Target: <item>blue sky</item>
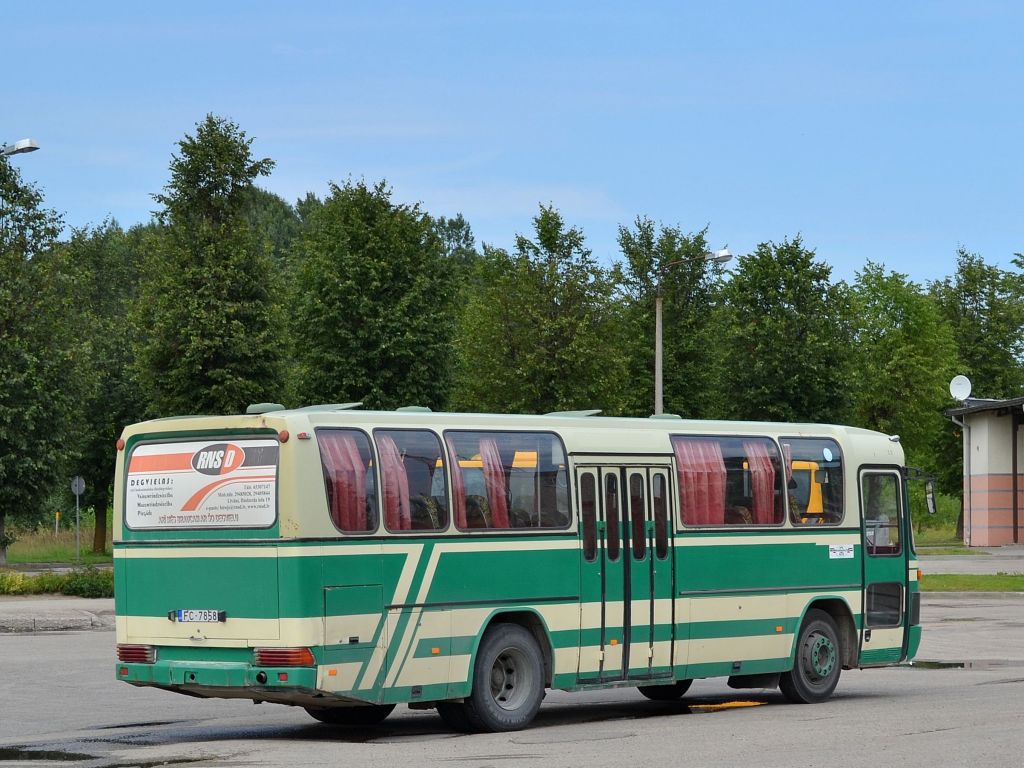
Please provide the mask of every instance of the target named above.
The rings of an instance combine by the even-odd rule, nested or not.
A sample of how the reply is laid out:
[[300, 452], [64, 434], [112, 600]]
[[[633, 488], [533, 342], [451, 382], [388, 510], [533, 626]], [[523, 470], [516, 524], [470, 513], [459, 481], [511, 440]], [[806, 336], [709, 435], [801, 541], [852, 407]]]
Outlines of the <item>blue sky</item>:
[[13, 159], [71, 226], [86, 226], [111, 215], [125, 226], [147, 220], [177, 141], [208, 112], [234, 119], [255, 140], [254, 151], [278, 164], [263, 186], [290, 200], [350, 177], [389, 181], [399, 202], [419, 202], [433, 215], [465, 214], [479, 240], [506, 247], [530, 227], [539, 203], [554, 203], [569, 223], [582, 228], [595, 255], [608, 262], [617, 256], [616, 229], [641, 214], [691, 232], [709, 226], [709, 244], [739, 253], [800, 233], [841, 279], [851, 279], [869, 257], [922, 283], [952, 273], [959, 245], [1005, 267], [1024, 246], [1021, 187], [1024, 134], [1024, 4], [1009, 2], [632, 2], [493, 2], [91, 3], [40, 1], [2, 4], [0, 141], [35, 137], [42, 151]]

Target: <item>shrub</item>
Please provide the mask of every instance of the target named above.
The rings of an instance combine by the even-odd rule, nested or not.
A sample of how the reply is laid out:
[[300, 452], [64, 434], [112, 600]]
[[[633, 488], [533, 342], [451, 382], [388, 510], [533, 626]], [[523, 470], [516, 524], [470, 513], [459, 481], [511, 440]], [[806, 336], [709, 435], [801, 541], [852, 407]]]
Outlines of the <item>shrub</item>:
[[11, 595], [57, 594], [94, 598], [103, 597], [113, 597], [113, 573], [109, 570], [101, 570], [91, 566], [65, 573], [54, 573], [46, 572], [33, 576], [14, 571], [0, 571], [0, 594]]

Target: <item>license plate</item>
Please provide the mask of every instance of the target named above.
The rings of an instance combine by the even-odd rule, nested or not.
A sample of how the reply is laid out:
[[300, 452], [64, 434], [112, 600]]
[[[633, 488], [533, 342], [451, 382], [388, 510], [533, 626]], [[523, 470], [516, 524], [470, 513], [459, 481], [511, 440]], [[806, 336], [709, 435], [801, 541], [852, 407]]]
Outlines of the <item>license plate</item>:
[[186, 623], [214, 623], [226, 620], [225, 612], [216, 610], [202, 609], [180, 609], [176, 611], [176, 621]]

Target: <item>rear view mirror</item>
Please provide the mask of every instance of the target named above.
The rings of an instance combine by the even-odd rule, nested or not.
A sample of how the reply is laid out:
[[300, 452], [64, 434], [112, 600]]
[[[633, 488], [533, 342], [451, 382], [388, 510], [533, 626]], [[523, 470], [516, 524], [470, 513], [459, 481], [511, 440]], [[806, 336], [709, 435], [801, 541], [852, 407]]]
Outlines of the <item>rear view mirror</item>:
[[925, 494], [927, 510], [930, 515], [935, 515], [937, 511], [935, 497], [935, 488], [933, 480], [927, 480], [925, 487]]
[[819, 469], [814, 471], [814, 477], [815, 483], [821, 485], [828, 484], [829, 481], [827, 471], [823, 469]]

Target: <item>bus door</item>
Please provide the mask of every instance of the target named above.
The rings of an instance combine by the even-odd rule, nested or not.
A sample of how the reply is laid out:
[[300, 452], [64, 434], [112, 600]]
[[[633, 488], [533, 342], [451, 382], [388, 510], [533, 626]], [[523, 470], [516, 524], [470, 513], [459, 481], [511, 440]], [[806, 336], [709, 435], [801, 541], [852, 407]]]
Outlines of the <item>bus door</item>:
[[903, 478], [898, 469], [863, 469], [860, 474], [860, 502], [861, 506], [864, 578], [860, 662], [861, 667], [898, 662], [903, 656], [907, 618], [905, 609], [908, 566], [903, 520], [905, 516]]
[[582, 545], [581, 591], [582, 612], [579, 682], [596, 682], [671, 675], [672, 633], [672, 578], [668, 467], [578, 467], [577, 478], [579, 491]]
[[624, 521], [623, 553], [626, 566], [624, 590], [631, 596], [626, 610], [628, 631], [625, 664], [630, 678], [648, 678], [672, 675], [673, 585], [669, 530], [668, 467], [631, 467], [626, 470], [627, 517]]

